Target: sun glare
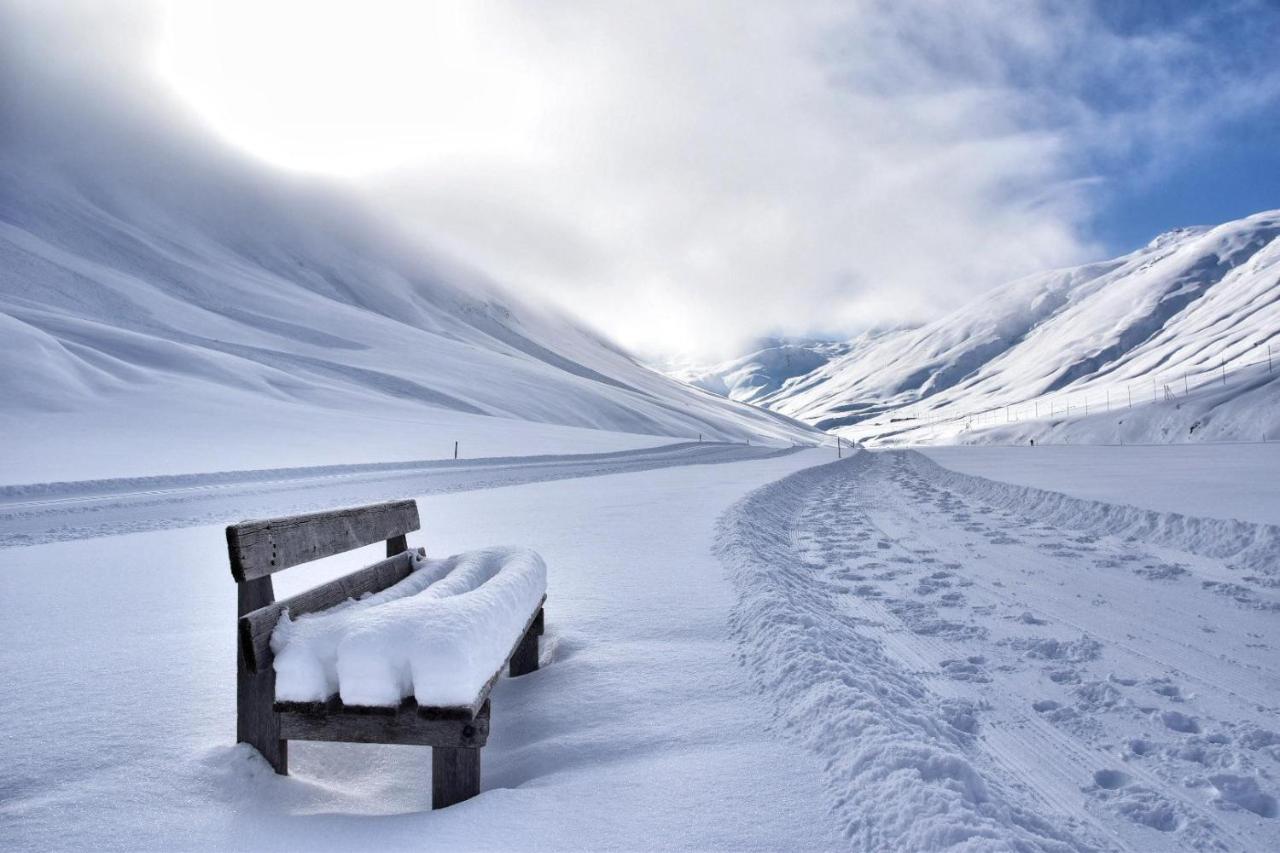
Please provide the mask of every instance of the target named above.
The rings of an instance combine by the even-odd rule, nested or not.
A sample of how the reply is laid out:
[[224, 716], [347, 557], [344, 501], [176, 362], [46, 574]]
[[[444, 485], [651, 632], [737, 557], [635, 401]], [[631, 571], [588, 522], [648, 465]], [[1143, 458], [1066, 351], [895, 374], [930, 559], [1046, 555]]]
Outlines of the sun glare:
[[539, 103], [546, 95], [526, 50], [514, 51], [512, 33], [495, 21], [484, 21], [476, 4], [440, 2], [424, 3], [377, 2], [354, 4], [308, 3], [303, 0], [227, 1], [209, 4], [169, 3], [157, 60], [158, 74], [227, 140], [283, 168], [352, 176], [436, 160], [475, 157], [500, 162], [530, 157], [539, 133]]

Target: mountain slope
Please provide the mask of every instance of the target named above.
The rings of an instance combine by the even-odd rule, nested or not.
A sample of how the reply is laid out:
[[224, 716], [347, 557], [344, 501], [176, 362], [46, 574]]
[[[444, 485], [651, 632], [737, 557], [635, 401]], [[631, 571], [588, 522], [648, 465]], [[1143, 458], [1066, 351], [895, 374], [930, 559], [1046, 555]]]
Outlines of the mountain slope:
[[776, 410], [857, 439], [885, 442], [1026, 440], [1036, 436], [1100, 440], [1157, 441], [1211, 438], [1255, 440], [1280, 428], [1280, 388], [1266, 368], [1266, 347], [1280, 352], [1280, 211], [1269, 211], [1211, 228], [1182, 229], [1162, 236], [1143, 249], [1114, 260], [1027, 277], [988, 294], [956, 312], [918, 328], [865, 335], [851, 342], [849, 352], [757, 401]]
[[409, 244], [338, 191], [267, 171], [209, 144], [194, 128], [127, 104], [96, 105], [86, 98], [59, 109], [49, 92], [7, 92], [0, 104], [0, 351], [7, 369], [0, 373], [0, 422], [12, 451], [0, 468], [0, 481], [410, 458], [439, 454], [460, 438], [466, 454], [596, 450], [628, 442], [585, 435], [587, 430], [694, 439], [813, 441], [813, 431], [784, 417], [721, 399], [653, 372], [597, 335], [556, 313], [523, 304], [478, 275]]
[[773, 338], [759, 340], [748, 355], [709, 365], [670, 365], [665, 372], [682, 381], [734, 400], [752, 402], [775, 393], [791, 380], [810, 373], [848, 350], [848, 345], [837, 341]]

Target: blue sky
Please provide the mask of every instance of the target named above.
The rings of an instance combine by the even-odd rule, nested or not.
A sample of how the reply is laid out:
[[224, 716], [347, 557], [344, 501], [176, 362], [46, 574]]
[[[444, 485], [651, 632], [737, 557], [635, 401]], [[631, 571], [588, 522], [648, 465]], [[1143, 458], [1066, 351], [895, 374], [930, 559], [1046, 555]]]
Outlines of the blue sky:
[[[1111, 250], [1126, 251], [1146, 243], [1153, 235], [1183, 225], [1212, 224], [1280, 206], [1280, 94], [1276, 83], [1280, 65], [1280, 4], [1271, 0], [1256, 2], [1130, 2], [1098, 3], [1099, 17], [1128, 38], [1174, 36], [1191, 46], [1168, 70], [1173, 85], [1191, 88], [1190, 111], [1210, 109], [1214, 101], [1238, 99], [1240, 103], [1206, 128], [1190, 115], [1185, 133], [1176, 124], [1153, 137], [1132, 154], [1103, 165], [1104, 182], [1088, 229]], [[1109, 105], [1108, 87], [1133, 95], [1121, 81], [1103, 80], [1098, 87], [1095, 100], [1101, 110]]]

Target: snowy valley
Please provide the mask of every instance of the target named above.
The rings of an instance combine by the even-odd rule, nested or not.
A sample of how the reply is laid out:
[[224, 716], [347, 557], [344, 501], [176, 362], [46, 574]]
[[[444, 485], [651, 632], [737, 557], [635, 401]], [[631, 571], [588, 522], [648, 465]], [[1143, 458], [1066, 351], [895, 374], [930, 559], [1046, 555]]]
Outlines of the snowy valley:
[[[1195, 853], [1280, 850], [1280, 210], [1168, 233], [1128, 255], [1021, 277], [912, 328], [882, 325], [851, 339], [768, 337], [746, 280], [720, 308], [748, 353], [716, 364], [635, 356], [586, 321], [584, 290], [557, 302], [452, 254], [349, 181], [267, 165], [115, 53], [140, 49], [111, 22], [124, 6], [84, 4], [79, 29], [54, 48], [62, 17], [1, 1], [0, 156], [0, 851], [910, 851], [914, 853]], [[564, 230], [547, 214], [546, 240], [601, 237], [578, 261], [621, 250], [623, 271], [641, 255], [645, 204], [693, 209], [706, 228], [624, 281], [589, 280], [607, 297], [633, 285], [660, 302], [654, 270], [785, 277], [733, 241], [799, 246], [795, 294], [825, 295], [810, 321], [854, 295], [802, 283], [818, 236], [841, 235], [847, 212], [890, 257], [919, 189], [973, 191], [983, 212], [1002, 198], [978, 178], [1016, 160], [1046, 131], [1006, 133], [993, 102], [1005, 79], [911, 91], [905, 121], [870, 121], [852, 110], [924, 60], [873, 65], [876, 86], [840, 92], [829, 124], [810, 85], [857, 78], [857, 67], [811, 65], [814, 43], [827, 60], [871, 56], [820, 28], [801, 54], [702, 43], [709, 33], [799, 31], [796, 3], [767, 27], [736, 3], [658, 39], [655, 22], [608, 11], [645, 39], [623, 52], [587, 39], [596, 16], [579, 7], [518, 32], [516, 7], [455, 39], [472, 3], [410, 27], [418, 3], [378, 7], [432, 64], [401, 99], [381, 39], [343, 41], [371, 12], [353, 3], [323, 38], [327, 6], [307, 4], [306, 20], [248, 3], [242, 20], [209, 3], [214, 79], [249, 67], [253, 35], [323, 107], [318, 133], [375, 129], [378, 143], [412, 139], [403, 116], [425, 109], [432, 134], [446, 137], [504, 92], [509, 110], [441, 162], [460, 171], [515, 140], [517, 168], [491, 170], [493, 197], [542, 212], [570, 198], [601, 231]], [[547, 153], [520, 136], [520, 110], [560, 117], [634, 53], [660, 98], [633, 79], [606, 92], [627, 145], [591, 148], [590, 122], [548, 123], [603, 198], [634, 160], [641, 178], [610, 219], [559, 180], [529, 191]], [[717, 81], [682, 111], [681, 45], [693, 45], [697, 68], [746, 54], [768, 77]], [[877, 43], [916, 33], [948, 4], [858, 4], [865, 15], [915, 10], [871, 28]], [[518, 222], [463, 202], [458, 208], [484, 221], [489, 256], [525, 250]], [[1039, 191], [991, 222], [1037, 220], [1037, 251], [1065, 251]], [[796, 178], [787, 163], [851, 152], [859, 168]], [[949, 56], [984, 19], [967, 4], [932, 56]], [[708, 115], [717, 123], [710, 161], [699, 161], [683, 136]], [[787, 104], [783, 116], [735, 112], [744, 93]], [[441, 71], [463, 46], [485, 59], [471, 76]], [[949, 239], [917, 248], [951, 260], [969, 233], [939, 228]], [[800, 136], [769, 145], [769, 129], [798, 123], [790, 105], [804, 105]], [[897, 285], [838, 275], [838, 286], [895, 295]], [[724, 205], [699, 192], [702, 171], [729, 189]], [[674, 157], [640, 143], [678, 127]], [[972, 134], [951, 132], [951, 113], [982, 115]], [[798, 186], [812, 192], [793, 222], [783, 202]], [[539, 102], [533, 55], [555, 66]], [[853, 137], [902, 127], [911, 143]], [[686, 230], [680, 216], [661, 217], [661, 235]], [[365, 105], [395, 102], [385, 126]], [[1029, 251], [996, 280], [1022, 274]], [[901, 156], [911, 167], [876, 183]], [[332, 66], [342, 86], [314, 84]], [[752, 160], [756, 133], [771, 156]], [[273, 121], [289, 105], [266, 98]]]

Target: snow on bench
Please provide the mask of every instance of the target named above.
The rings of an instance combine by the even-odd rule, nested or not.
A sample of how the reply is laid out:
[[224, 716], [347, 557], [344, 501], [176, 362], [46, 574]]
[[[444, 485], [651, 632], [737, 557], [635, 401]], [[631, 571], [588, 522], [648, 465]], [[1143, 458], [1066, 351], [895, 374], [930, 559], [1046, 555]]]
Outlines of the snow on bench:
[[[237, 740], [255, 747], [279, 774], [287, 774], [287, 741], [293, 739], [432, 746], [433, 808], [443, 808], [480, 792], [480, 751], [489, 737], [490, 691], [505, 667], [513, 678], [538, 669], [538, 636], [542, 634], [547, 570], [540, 557], [527, 549], [495, 548], [429, 561], [421, 549], [410, 551], [405, 534], [420, 529], [417, 507], [414, 501], [395, 502], [243, 523], [227, 527], [228, 552], [238, 592]], [[378, 542], [386, 541], [386, 559], [287, 599], [275, 601], [271, 575], [287, 568]]]
[[540, 556], [527, 548], [490, 548], [433, 561], [413, 555], [414, 569], [404, 580], [375, 594], [293, 619], [286, 609], [270, 638], [276, 676], [275, 695], [278, 702], [326, 702], [337, 693], [345, 706], [396, 706], [411, 695], [420, 706], [470, 706], [509, 655], [512, 637], [520, 636], [546, 593], [546, 568]]

